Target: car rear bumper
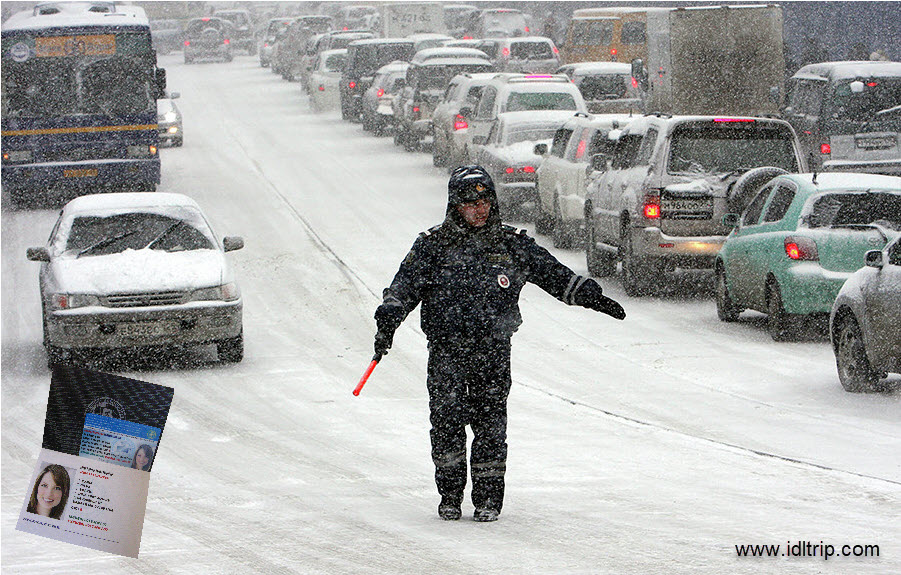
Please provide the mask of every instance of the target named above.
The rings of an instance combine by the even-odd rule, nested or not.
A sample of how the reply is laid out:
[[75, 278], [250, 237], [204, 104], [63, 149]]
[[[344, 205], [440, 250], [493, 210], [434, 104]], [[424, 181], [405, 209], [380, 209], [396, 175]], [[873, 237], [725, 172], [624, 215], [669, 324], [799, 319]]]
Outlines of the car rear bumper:
[[47, 317], [47, 344], [66, 349], [87, 348], [114, 348], [156, 345], [202, 344], [238, 336], [241, 332], [243, 303], [240, 299], [234, 302], [196, 302], [186, 305], [114, 309], [94, 307], [52, 312]]
[[823, 163], [823, 171], [857, 172], [901, 176], [901, 158], [896, 159], [859, 161], [853, 160], [828, 160]]
[[4, 165], [2, 171], [2, 186], [20, 190], [46, 191], [53, 188], [114, 187], [125, 187], [135, 184], [160, 183], [160, 161], [158, 155], [154, 158], [140, 159], [118, 159], [72, 162], [56, 162], [16, 165]]
[[781, 297], [786, 312], [793, 314], [829, 313], [841, 287], [853, 272], [835, 272], [824, 269], [816, 261], [797, 262], [777, 276]]
[[656, 227], [633, 228], [633, 248], [636, 255], [660, 258], [670, 261], [679, 267], [697, 268], [702, 269], [713, 268], [715, 257], [726, 240], [726, 236], [715, 235], [709, 236], [693, 236], [689, 237], [669, 236]]
[[500, 183], [496, 184], [498, 200], [503, 203], [520, 204], [530, 202], [537, 202], [538, 199], [536, 185], [534, 182], [516, 182], [514, 183]]

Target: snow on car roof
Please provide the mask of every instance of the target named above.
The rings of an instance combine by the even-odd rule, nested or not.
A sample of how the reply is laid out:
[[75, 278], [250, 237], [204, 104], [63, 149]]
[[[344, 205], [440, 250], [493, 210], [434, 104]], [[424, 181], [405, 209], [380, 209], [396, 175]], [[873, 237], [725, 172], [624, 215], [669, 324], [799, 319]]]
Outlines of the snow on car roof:
[[826, 62], [806, 65], [797, 71], [793, 77], [797, 79], [831, 79], [836, 80], [863, 77], [878, 76], [901, 76], [901, 62], [869, 61], [840, 61], [838, 62]]
[[[846, 172], [821, 172], [816, 174], [816, 181], [814, 185], [821, 190], [841, 189], [852, 190], [883, 189], [895, 190], [901, 193], [901, 177], [875, 174]], [[813, 184], [813, 173], [804, 173], [802, 174], [784, 174], [779, 177], [795, 180], [805, 184]]]
[[[627, 63], [611, 62], [582, 62], [567, 65], [560, 68], [572, 70], [573, 75], [600, 74], [631, 74], [631, 65]], [[563, 73], [558, 71], [557, 73]]]
[[438, 47], [434, 48], [428, 48], [417, 51], [411, 60], [412, 63], [417, 63], [435, 58], [473, 58], [488, 59], [487, 54], [475, 48], [455, 47]]
[[97, 211], [123, 210], [149, 208], [168, 207], [191, 207], [200, 210], [199, 205], [191, 198], [182, 194], [158, 192], [126, 192], [122, 193], [92, 194], [78, 197], [67, 203], [63, 210], [64, 213], [69, 214]]
[[526, 111], [521, 111], [503, 112], [498, 115], [498, 120], [508, 124], [532, 124], [537, 125], [558, 124], [562, 125], [567, 120], [574, 116], [574, 110], [528, 110]]

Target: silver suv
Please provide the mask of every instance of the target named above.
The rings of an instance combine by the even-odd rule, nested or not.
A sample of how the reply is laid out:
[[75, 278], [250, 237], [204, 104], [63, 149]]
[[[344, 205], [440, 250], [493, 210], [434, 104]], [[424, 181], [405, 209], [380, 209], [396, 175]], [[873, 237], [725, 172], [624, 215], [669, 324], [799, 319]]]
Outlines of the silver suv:
[[615, 273], [617, 261], [621, 259], [624, 289], [632, 297], [655, 291], [664, 272], [677, 268], [712, 268], [715, 257], [730, 230], [721, 221], [726, 213], [740, 211], [738, 189], [742, 187], [738, 180], [752, 169], [764, 166], [794, 172], [806, 170], [798, 138], [788, 122], [770, 118], [691, 116], [646, 116], [632, 121], [621, 133], [612, 158], [600, 154], [592, 158], [592, 172], [586, 192], [585, 213], [587, 234], [586, 257], [589, 272], [598, 277]]

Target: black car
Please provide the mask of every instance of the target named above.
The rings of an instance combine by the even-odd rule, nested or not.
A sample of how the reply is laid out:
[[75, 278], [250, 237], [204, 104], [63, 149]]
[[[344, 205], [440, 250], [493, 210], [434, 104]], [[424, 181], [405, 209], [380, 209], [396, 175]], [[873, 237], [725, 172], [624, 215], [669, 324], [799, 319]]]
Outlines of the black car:
[[233, 57], [231, 42], [234, 32], [234, 27], [229, 21], [214, 17], [204, 17], [190, 20], [185, 27], [184, 36], [184, 61], [187, 65], [197, 59], [218, 59], [228, 62], [232, 61]]
[[383, 66], [396, 60], [409, 61], [414, 53], [414, 45], [411, 40], [396, 38], [382, 38], [378, 39], [357, 40], [348, 45], [347, 62], [340, 85], [340, 91], [342, 118], [348, 120], [359, 121], [362, 113], [362, 96], [371, 84], [376, 71]]

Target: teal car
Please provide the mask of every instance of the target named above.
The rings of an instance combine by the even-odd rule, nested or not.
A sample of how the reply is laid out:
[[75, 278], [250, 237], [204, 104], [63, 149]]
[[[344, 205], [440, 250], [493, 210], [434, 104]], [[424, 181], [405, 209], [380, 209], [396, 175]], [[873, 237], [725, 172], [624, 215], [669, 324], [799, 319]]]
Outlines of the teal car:
[[806, 316], [829, 313], [840, 289], [847, 278], [862, 266], [867, 251], [881, 249], [901, 233], [901, 177], [854, 173], [782, 174], [763, 186], [742, 214], [726, 214], [723, 222], [733, 229], [715, 259], [717, 313], [721, 321], [734, 322], [746, 308], [767, 313], [767, 329], [775, 341], [792, 338], [799, 319]]

